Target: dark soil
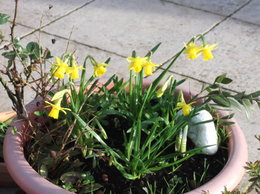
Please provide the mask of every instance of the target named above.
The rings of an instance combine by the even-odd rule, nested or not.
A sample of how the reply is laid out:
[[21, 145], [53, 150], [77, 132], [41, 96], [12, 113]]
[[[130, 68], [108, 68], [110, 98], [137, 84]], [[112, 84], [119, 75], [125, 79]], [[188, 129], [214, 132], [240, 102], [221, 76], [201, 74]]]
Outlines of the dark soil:
[[[128, 180], [123, 177], [117, 169], [108, 165], [108, 162], [102, 161], [99, 168], [93, 169], [95, 180], [104, 187], [96, 193], [110, 194], [111, 192], [114, 194], [146, 194], [147, 182], [149, 182], [152, 186], [156, 182], [157, 193], [162, 193], [160, 192], [167, 194], [169, 193], [170, 187], [174, 187], [174, 193], [182, 193], [196, 188], [207, 182], [219, 173], [223, 168], [228, 156], [227, 150], [221, 147], [216, 154], [212, 156], [202, 155], [196, 155], [187, 160], [183, 162], [181, 167], [176, 171], [172, 171], [172, 168], [167, 168], [160, 171], [156, 173], [147, 175], [141, 179], [133, 181]], [[208, 170], [207, 170], [204, 178], [200, 181], [201, 177], [205, 171], [205, 164], [209, 164]], [[194, 176], [196, 176], [196, 180], [194, 180]]]

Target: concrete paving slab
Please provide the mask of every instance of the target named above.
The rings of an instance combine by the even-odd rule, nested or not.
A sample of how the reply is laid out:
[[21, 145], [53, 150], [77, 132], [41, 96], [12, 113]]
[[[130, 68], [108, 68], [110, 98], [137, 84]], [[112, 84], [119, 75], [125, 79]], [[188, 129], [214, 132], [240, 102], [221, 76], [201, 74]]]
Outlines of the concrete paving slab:
[[235, 117], [244, 133], [245, 136], [249, 145], [249, 161], [254, 161], [259, 160], [259, 151], [256, 149], [260, 148], [260, 142], [253, 136], [258, 135], [260, 135], [259, 133], [260, 125], [260, 116], [259, 109], [256, 104], [252, 108], [251, 115], [248, 119], [245, 114], [246, 113], [244, 113], [240, 111], [235, 111]]
[[197, 1], [191, 0], [161, 0], [163, 1], [167, 1], [171, 2], [185, 6], [202, 10], [218, 14], [226, 16], [232, 13], [248, 1], [249, 0], [216, 0], [212, 1], [204, 0], [195, 0]]
[[228, 86], [228, 88], [237, 90], [251, 92], [259, 90], [260, 76], [260, 59], [259, 54], [260, 48], [258, 42], [260, 42], [260, 27], [235, 20], [230, 19], [222, 23], [205, 37], [209, 44], [218, 43], [217, 49], [214, 51], [215, 59], [207, 61], [203, 61], [201, 55], [198, 59], [192, 60], [188, 60], [185, 55], [182, 56], [175, 66], [171, 68], [174, 71], [186, 75], [211, 83], [213, 82], [216, 76], [226, 73], [234, 81]]
[[94, 45], [100, 48], [107, 50], [112, 51], [124, 56], [129, 56], [133, 49], [136, 49], [139, 55], [143, 55], [148, 50], [160, 42], [163, 43], [159, 51], [157, 52], [156, 57], [158, 63], [162, 62], [178, 51], [176, 50], [183, 45], [183, 42], [188, 40], [193, 36], [206, 30], [212, 25], [220, 21], [223, 17], [180, 6], [178, 6], [168, 3], [163, 3], [157, 0], [144, 0], [140, 1], [136, 0], [129, 1], [121, 0], [98, 0], [75, 12], [61, 20], [54, 23], [44, 29], [45, 31], [65, 37], [69, 37], [68, 36], [73, 24], [74, 26], [71, 39], [90, 45]]
[[244, 21], [259, 25], [260, 25], [260, 1], [258, 0], [252, 0], [248, 5], [243, 8], [238, 12], [231, 17]]
[[[75, 1], [71, 0], [54, 0], [56, 1], [50, 0], [19, 0], [18, 6], [17, 23], [32, 27], [33, 28], [37, 28], [42, 26], [66, 14], [66, 13], [92, 1], [93, 0], [79, 0]], [[14, 12], [15, 2], [16, 1], [6, 1], [2, 0], [1, 3], [0, 12], [8, 14], [12, 17], [10, 19], [12, 20]]]

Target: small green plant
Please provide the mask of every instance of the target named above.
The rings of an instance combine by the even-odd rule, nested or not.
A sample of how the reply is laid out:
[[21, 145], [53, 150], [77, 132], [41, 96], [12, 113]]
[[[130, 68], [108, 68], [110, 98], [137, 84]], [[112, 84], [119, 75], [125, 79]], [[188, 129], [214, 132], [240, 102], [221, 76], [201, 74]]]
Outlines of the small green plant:
[[251, 191], [254, 186], [255, 188], [256, 193], [259, 193], [260, 191], [260, 161], [257, 161], [253, 162], [248, 162], [246, 167], [245, 167], [247, 171], [247, 172], [251, 178], [250, 179], [249, 181], [253, 184], [250, 185], [249, 191], [250, 189]]
[[[258, 160], [254, 162], [247, 162], [245, 167], [246, 171], [246, 172], [249, 176], [250, 177], [248, 186], [242, 191], [238, 190], [240, 189], [236, 189], [233, 191], [228, 191], [225, 187], [225, 192], [224, 190], [223, 194], [239, 194], [256, 193], [260, 193], [260, 161]], [[256, 139], [260, 142], [260, 136], [258, 135], [259, 136], [255, 135]], [[260, 150], [260, 148], [257, 149]]]
[[0, 159], [2, 162], [3, 158], [3, 144], [5, 132], [7, 131], [8, 127], [12, 120], [13, 119], [10, 119], [4, 122], [0, 122]]

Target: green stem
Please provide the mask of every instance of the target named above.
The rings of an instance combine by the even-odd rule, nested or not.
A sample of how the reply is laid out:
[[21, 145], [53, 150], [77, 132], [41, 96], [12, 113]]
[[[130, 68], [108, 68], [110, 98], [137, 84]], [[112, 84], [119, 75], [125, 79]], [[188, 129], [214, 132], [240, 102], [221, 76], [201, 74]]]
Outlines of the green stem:
[[187, 136], [188, 130], [188, 126], [187, 124], [184, 128], [184, 130], [182, 132], [181, 149], [180, 151], [182, 152], [180, 153], [186, 152], [187, 142]]

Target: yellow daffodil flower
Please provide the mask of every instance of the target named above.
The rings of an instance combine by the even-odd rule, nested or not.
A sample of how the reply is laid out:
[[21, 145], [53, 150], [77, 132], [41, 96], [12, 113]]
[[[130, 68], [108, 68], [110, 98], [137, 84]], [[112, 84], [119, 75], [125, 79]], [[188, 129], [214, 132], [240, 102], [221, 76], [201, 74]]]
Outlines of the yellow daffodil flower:
[[105, 68], [108, 64], [105, 63], [102, 63], [94, 65], [94, 76], [96, 77], [100, 77], [106, 72], [106, 68]]
[[160, 66], [158, 63], [158, 65], [151, 62], [152, 61], [147, 61], [147, 62], [143, 64], [144, 69], [145, 67], [144, 74], [146, 76], [152, 75], [154, 70], [156, 69], [154, 68]]
[[177, 103], [177, 105], [176, 109], [182, 109], [183, 113], [184, 117], [185, 116], [189, 115], [192, 107], [191, 104], [186, 104], [185, 100], [184, 102], [181, 102]]
[[177, 110], [182, 109], [183, 113], [184, 117], [185, 116], [189, 115], [192, 108], [192, 107], [191, 105], [196, 102], [194, 102], [187, 104], [185, 101], [184, 96], [183, 98], [183, 93], [181, 93], [181, 102], [179, 102], [177, 103], [177, 107], [174, 109]]
[[66, 114], [65, 110], [71, 111], [70, 110], [69, 108], [62, 108], [61, 105], [62, 98], [60, 98], [55, 100], [54, 100], [53, 104], [47, 101], [44, 102], [50, 105], [46, 106], [48, 107], [52, 107], [52, 108], [49, 114], [47, 115], [50, 117], [55, 118], [53, 119], [58, 119], [59, 115], [60, 110], [61, 111]]
[[187, 58], [190, 59], [195, 59], [201, 54], [200, 52], [201, 48], [196, 46], [196, 44], [192, 42], [187, 45], [185, 45], [185, 48], [184, 53], [187, 54]]
[[133, 70], [134, 72], [139, 73], [142, 69], [145, 63], [147, 63], [147, 61], [148, 57], [142, 57], [144, 58], [138, 57], [129, 57], [128, 56], [127, 61], [131, 63], [130, 64], [128, 68], [129, 70]]
[[204, 56], [203, 59], [205, 61], [209, 60], [214, 58], [214, 56], [213, 56], [211, 51], [218, 45], [216, 44], [214, 44], [210, 46], [209, 45], [205, 45], [202, 47], [200, 52], [202, 52]]
[[167, 88], [169, 81], [174, 77], [172, 76], [171, 75], [163, 85], [162, 87], [157, 90], [156, 94], [157, 98], [159, 98], [163, 95]]
[[79, 78], [79, 75], [78, 70], [81, 69], [85, 69], [81, 66], [75, 66], [77, 65], [70, 67], [68, 67], [66, 72], [69, 76], [71, 79], [75, 79]]
[[67, 72], [68, 64], [62, 61], [60, 58], [56, 57], [55, 60], [56, 58], [56, 63], [52, 64], [55, 66], [56, 66], [54, 72], [54, 77], [56, 77], [60, 79], [63, 79], [64, 78], [64, 74]]

